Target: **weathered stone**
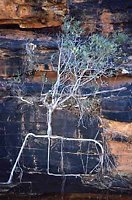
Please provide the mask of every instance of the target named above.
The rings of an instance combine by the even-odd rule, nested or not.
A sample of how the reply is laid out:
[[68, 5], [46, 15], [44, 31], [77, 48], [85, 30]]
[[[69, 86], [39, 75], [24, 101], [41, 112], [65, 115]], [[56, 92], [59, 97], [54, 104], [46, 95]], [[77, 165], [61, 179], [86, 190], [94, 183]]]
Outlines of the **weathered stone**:
[[109, 1], [105, 0], [96, 0], [90, 1], [92, 0], [85, 1], [77, 0], [73, 0], [71, 4], [70, 5], [70, 14], [78, 20], [80, 20], [87, 33], [89, 32], [93, 32], [100, 31], [107, 35], [114, 31], [115, 30], [121, 31], [125, 30], [131, 32], [131, 22], [132, 18], [131, 13], [132, 5], [130, 1], [126, 1], [116, 0], [116, 4], [114, 0]]
[[53, 1], [47, 1], [43, 0], [39, 1], [40, 0], [34, 1], [32, 0], [28, 1], [24, 0], [20, 1], [16, 1], [4, 0], [5, 1], [0, 2], [0, 24], [17, 24], [22, 28], [39, 28], [55, 26], [59, 26], [62, 24], [63, 18], [67, 12], [67, 0], [57, 1], [51, 0]]
[[109, 141], [108, 144], [112, 154], [116, 157], [117, 162], [117, 166], [116, 169], [120, 175], [124, 175], [131, 176], [132, 172], [132, 161], [131, 157], [132, 151], [132, 145], [128, 143], [119, 142], [113, 141]]
[[132, 161], [131, 157], [132, 151], [132, 123], [122, 122], [121, 122], [110, 120], [103, 119], [104, 129], [105, 129], [104, 133], [103, 133], [107, 141], [109, 149], [111, 153], [115, 159], [117, 164], [115, 165], [115, 169], [113, 168], [113, 172], [116, 174], [116, 171], [114, 171], [115, 170], [117, 170], [120, 175], [124, 175], [131, 176], [132, 170]]
[[126, 30], [131, 31], [131, 18], [132, 20], [131, 12], [132, 6], [130, 1], [125, 1], [125, 3], [119, 0], [116, 1], [116, 7], [115, 5], [115, 1], [110, 1], [105, 0], [101, 1], [96, 0], [92, 1], [91, 0], [87, 1], [75, 0], [71, 1], [71, 4], [68, 0], [54, 1], [55, 0], [50, 1], [40, 0], [36, 1], [30, 0], [32, 1], [21, 0], [23, 1], [10, 1], [5, 0], [0, 3], [0, 24], [18, 24], [22, 28], [39, 28], [48, 27], [61, 26], [64, 17], [68, 11], [68, 6], [69, 8], [70, 15], [74, 17], [82, 22], [82, 26], [85, 28], [86, 32], [90, 32], [101, 31], [105, 34], [109, 34], [115, 30]]
[[[51, 55], [57, 52], [57, 45], [55, 40], [55, 34], [59, 29], [48, 28], [46, 27], [56, 27], [61, 26], [64, 17], [68, 9], [67, 0], [15, 0], [11, 1], [7, 0], [0, 1], [0, 57], [0, 96], [1, 94], [0, 104], [0, 181], [8, 180], [10, 172], [26, 135], [30, 132], [37, 134], [46, 134], [47, 126], [47, 113], [46, 109], [38, 106], [30, 106], [21, 102], [15, 96], [20, 94], [30, 99], [40, 94], [42, 87], [41, 76], [45, 74], [50, 81], [44, 88], [45, 93], [50, 90], [52, 81], [56, 80], [56, 74], [52, 69], [50, 63]], [[66, 177], [65, 187], [67, 192], [88, 192], [90, 187], [89, 182], [93, 179], [90, 183], [100, 189], [104, 185], [109, 188], [113, 188], [118, 192], [120, 187], [123, 191], [131, 191], [131, 185], [127, 182], [126, 178], [131, 181], [132, 167], [132, 136], [131, 138], [132, 130], [132, 99], [131, 56], [129, 56], [128, 61], [121, 66], [120, 72], [119, 76], [110, 77], [108, 78], [102, 77], [102, 79], [96, 81], [101, 85], [102, 81], [108, 83], [101, 90], [113, 89], [123, 87], [128, 88], [124, 91], [118, 92], [112, 92], [102, 95], [102, 103], [101, 108], [103, 116], [100, 124], [97, 119], [92, 120], [88, 117], [83, 120], [84, 124], [78, 125], [78, 118], [75, 113], [69, 110], [56, 110], [53, 115], [53, 120], [52, 122], [54, 135], [77, 138], [97, 139], [102, 144], [106, 143], [105, 150], [104, 177], [102, 173], [98, 180], [96, 174], [99, 168], [93, 171], [94, 176], [85, 176], [80, 178]], [[105, 0], [100, 1], [96, 0], [72, 0], [69, 6], [69, 14], [81, 22], [87, 33], [99, 31], [107, 35], [116, 30], [120, 31], [125, 30], [130, 31], [131, 25], [131, 11], [132, 5], [130, 1], [113, 0], [109, 1]], [[13, 179], [19, 184], [21, 177], [21, 168], [24, 172], [20, 186], [16, 187], [12, 186], [11, 192], [23, 193], [23, 191], [32, 194], [34, 193], [55, 192], [62, 190], [62, 181], [63, 173], [61, 178], [46, 175], [47, 171], [47, 139], [35, 139], [31, 136], [26, 144], [20, 160], [20, 169], [18, 165]], [[62, 145], [61, 141], [56, 139], [51, 144], [50, 166], [53, 173], [62, 173], [62, 161], [60, 157], [63, 152], [64, 169], [64, 173], [83, 173], [87, 159], [88, 143], [84, 142], [64, 141]], [[29, 40], [37, 46], [34, 57], [32, 57], [35, 66], [37, 62], [38, 71], [32, 75], [27, 73], [25, 77], [21, 78], [23, 71], [28, 68], [26, 45]], [[89, 159], [90, 163], [87, 167], [88, 173], [98, 162], [99, 157], [95, 151], [95, 147], [90, 144], [90, 148], [95, 154], [89, 155]], [[0, 191], [7, 191], [11, 188], [5, 188], [0, 186]], [[24, 181], [30, 181], [30, 186], [26, 183], [23, 188]], [[129, 54], [131, 55], [131, 46], [128, 47]], [[86, 93], [90, 88], [83, 88]], [[122, 182], [118, 174], [122, 175]], [[36, 29], [45, 27], [48, 29]], [[109, 174], [113, 175], [109, 179]], [[64, 148], [62, 153], [61, 148]], [[30, 30], [29, 28], [35, 28]]]

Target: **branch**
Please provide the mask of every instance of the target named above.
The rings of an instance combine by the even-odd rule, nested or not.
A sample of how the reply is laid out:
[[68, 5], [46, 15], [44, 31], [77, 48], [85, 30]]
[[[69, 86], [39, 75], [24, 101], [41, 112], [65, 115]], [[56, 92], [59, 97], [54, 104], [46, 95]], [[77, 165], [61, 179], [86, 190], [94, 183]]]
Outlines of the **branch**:
[[20, 96], [4, 96], [6, 97], [1, 97], [5, 99], [11, 98], [15, 98], [21, 100], [21, 101], [31, 105], [35, 105], [33, 103], [33, 101], [30, 101], [26, 99], [22, 99], [24, 98]]
[[112, 92], [124, 91], [128, 89], [125, 87], [121, 87], [123, 88], [119, 88], [110, 90], [105, 90], [93, 93], [82, 95], [77, 97], [86, 97], [86, 98], [90, 96], [102, 94]]
[[110, 90], [105, 90], [93, 93], [79, 95], [71, 93], [69, 94], [62, 95], [62, 93], [59, 93], [57, 94], [58, 98], [62, 98], [60, 97], [64, 98], [65, 96], [65, 99], [60, 102], [61, 104], [65, 102], [67, 100], [72, 97], [75, 98], [82, 98], [86, 97], [87, 98], [88, 97], [97, 95], [111, 92], [118, 92], [127, 90], [127, 88], [125, 87], [121, 87], [123, 88], [119, 88]]

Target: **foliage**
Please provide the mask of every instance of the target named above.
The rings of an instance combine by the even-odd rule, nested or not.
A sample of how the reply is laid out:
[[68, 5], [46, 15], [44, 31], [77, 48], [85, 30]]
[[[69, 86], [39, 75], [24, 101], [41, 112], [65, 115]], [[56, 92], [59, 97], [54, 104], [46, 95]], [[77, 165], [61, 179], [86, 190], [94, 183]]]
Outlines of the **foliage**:
[[[65, 106], [69, 100], [72, 102], [74, 102], [72, 106], [79, 109], [78, 110], [81, 119], [85, 112], [92, 112], [92, 109], [98, 109], [94, 106], [98, 104], [94, 102], [95, 99], [97, 103], [96, 95], [98, 91], [97, 90], [98, 86], [96, 81], [103, 76], [111, 76], [111, 72], [109, 72], [110, 67], [115, 70], [116, 66], [115, 62], [118, 56], [119, 47], [117, 43], [111, 39], [106, 37], [99, 34], [94, 34], [88, 37], [85, 37], [81, 28], [80, 23], [71, 19], [66, 19], [63, 26], [62, 31], [58, 36], [58, 50], [57, 54], [53, 56], [51, 60], [53, 67], [57, 72], [57, 80], [52, 86], [50, 93], [46, 94], [42, 94], [43, 96], [43, 103], [50, 110], [51, 114], [56, 108]], [[89, 88], [89, 93], [85, 99], [86, 103], [84, 103], [84, 99], [82, 90], [85, 87]], [[54, 60], [57, 60], [57, 67], [54, 66]], [[49, 94], [50, 96], [50, 102], [49, 99]]]
[[[71, 102], [71, 108], [78, 110], [81, 119], [85, 112], [90, 113], [98, 113], [99, 109], [99, 101], [98, 99], [99, 95], [97, 95], [99, 88], [97, 80], [102, 78], [102, 76], [111, 76], [112, 72], [117, 68], [117, 61], [119, 57], [120, 53], [119, 52], [120, 46], [115, 36], [109, 38], [104, 36], [100, 34], [94, 34], [87, 37], [84, 35], [84, 31], [81, 27], [79, 22], [72, 19], [66, 18], [63, 25], [62, 30], [57, 39], [58, 43], [58, 52], [52, 56], [51, 61], [52, 65], [54, 69], [57, 73], [57, 77], [56, 81], [52, 83], [52, 87], [47, 93], [43, 93], [45, 85], [45, 79], [42, 80], [43, 84], [40, 96], [40, 104], [46, 107], [50, 112], [50, 119], [52, 114], [55, 109], [60, 108], [66, 107], [68, 104], [68, 102]], [[26, 49], [27, 55], [28, 73], [32, 74], [33, 71], [37, 69], [37, 61], [35, 56], [36, 48], [32, 41], [26, 45]], [[89, 88], [88, 94], [83, 94], [84, 88]], [[19, 79], [15, 81], [18, 81], [21, 79], [21, 75], [18, 75]], [[51, 119], [49, 120], [51, 124]]]
[[[111, 39], [100, 34], [94, 34], [88, 37], [83, 36], [83, 31], [81, 27], [79, 22], [74, 21], [73, 19], [69, 20], [65, 19], [67, 20], [64, 23], [63, 29], [63, 34], [61, 34], [61, 40], [63, 40], [63, 45], [61, 44], [62, 51], [63, 51], [65, 55], [64, 56], [66, 59], [66, 53], [68, 58], [70, 57], [68, 56], [72, 51], [72, 55], [70, 60], [73, 65], [76, 65], [76, 62], [80, 62], [80, 68], [85, 69], [83, 68], [88, 68], [88, 70], [101, 70], [105, 68], [106, 69], [109, 67], [116, 67], [116, 62], [120, 52], [119, 51], [119, 45], [117, 41], [116, 43], [116, 40], [112, 38]], [[88, 67], [88, 62], [89, 62], [89, 66]]]
[[120, 32], [115, 32], [112, 36], [112, 38], [113, 42], [114, 42], [119, 45], [122, 45], [128, 42], [129, 37], [126, 33]]

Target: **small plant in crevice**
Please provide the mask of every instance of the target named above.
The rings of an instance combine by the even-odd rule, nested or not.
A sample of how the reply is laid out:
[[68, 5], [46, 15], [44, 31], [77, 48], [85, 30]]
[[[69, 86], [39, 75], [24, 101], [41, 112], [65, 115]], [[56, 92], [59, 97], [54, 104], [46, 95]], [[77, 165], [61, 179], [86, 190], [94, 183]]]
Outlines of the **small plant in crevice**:
[[129, 45], [130, 47], [130, 42], [131, 40], [130, 35], [124, 32], [116, 32], [112, 34], [110, 38], [114, 43], [118, 45], [118, 51], [117, 64], [119, 65], [126, 61], [127, 55], [128, 57], [128, 51], [127, 53], [128, 49]]
[[116, 44], [121, 45], [128, 43], [129, 37], [130, 36], [126, 33], [122, 32], [116, 32], [112, 34], [111, 37], [111, 38]]

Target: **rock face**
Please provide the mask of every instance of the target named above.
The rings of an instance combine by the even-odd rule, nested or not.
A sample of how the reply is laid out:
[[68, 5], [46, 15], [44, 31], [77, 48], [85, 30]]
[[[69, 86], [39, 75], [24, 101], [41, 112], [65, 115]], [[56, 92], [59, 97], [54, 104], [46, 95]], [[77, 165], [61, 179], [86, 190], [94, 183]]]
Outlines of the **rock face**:
[[9, 0], [5, 0], [0, 2], [0, 24], [18, 24], [20, 28], [38, 28], [56, 26], [60, 26], [62, 23], [63, 18], [67, 12], [67, 4], [66, 0], [59, 0], [61, 1], [51, 0], [46, 1], [44, 0], [15, 0], [11, 1]]
[[77, 19], [81, 21], [82, 21], [83, 27], [85, 28], [86, 32], [93, 32], [100, 31], [104, 33], [104, 34], [108, 34], [114, 31], [115, 30], [124, 31], [122, 30], [131, 31], [132, 27], [131, 25], [132, 19], [132, 13], [131, 11], [132, 7], [132, 3], [128, 0], [129, 1], [125, 1], [117, 0], [116, 2], [113, 0], [110, 1], [106, 0], [72, 0], [70, 6], [70, 14]]
[[119, 0], [114, 1], [114, 0], [109, 1], [105, 0], [50, 0], [44, 1], [46, 0], [14, 0], [12, 1], [8, 0], [4, 0], [0, 2], [0, 25], [10, 25], [12, 24], [19, 25], [20, 28], [36, 28], [51, 27], [60, 26], [62, 23], [64, 17], [68, 11], [70, 15], [74, 17], [78, 20], [81, 21], [87, 33], [90, 32], [102, 31], [104, 34], [108, 34], [116, 30], [123, 31], [123, 30], [131, 32], [132, 25], [131, 27], [132, 20], [132, 14], [131, 10], [132, 8], [132, 4], [130, 0], [125, 1]]
[[[41, 33], [35, 33], [28, 31], [18, 31], [11, 32], [8, 30], [7, 38], [3, 35], [5, 31], [1, 30], [1, 36], [0, 51], [1, 51], [0, 60], [1, 69], [0, 90], [1, 95], [0, 104], [0, 181], [5, 182], [7, 181], [20, 149], [27, 134], [32, 133], [42, 135], [46, 134], [47, 126], [46, 117], [46, 109], [37, 105], [31, 106], [14, 97], [21, 94], [24, 98], [31, 98], [40, 94], [42, 89], [42, 75], [45, 71], [45, 67], [50, 64], [50, 58], [57, 49], [56, 43], [54, 37], [48, 36]], [[71, 176], [66, 179], [65, 192], [87, 192], [92, 190], [90, 185], [97, 185], [96, 189], [102, 189], [100, 182], [110, 189], [114, 189], [118, 192], [131, 192], [131, 186], [132, 160], [131, 158], [132, 150], [131, 138], [132, 128], [132, 82], [131, 73], [127, 73], [107, 79], [107, 85], [103, 90], [120, 88], [121, 87], [126, 87], [126, 90], [121, 92], [110, 92], [102, 96], [101, 108], [102, 110], [102, 122], [101, 126], [96, 120], [89, 121], [87, 117], [83, 125], [78, 126], [78, 119], [75, 114], [68, 110], [56, 110], [53, 116], [53, 134], [59, 136], [75, 138], [94, 139], [96, 136], [96, 140], [102, 144], [105, 144], [104, 171], [104, 175], [101, 179], [96, 179], [96, 174], [100, 175], [100, 166], [93, 171], [92, 176], [83, 176], [77, 179]], [[60, 192], [62, 181], [62, 177], [47, 176], [47, 139], [36, 138], [30, 137], [27, 142], [20, 158], [19, 164], [21, 168], [17, 165], [13, 178], [13, 184], [6, 187], [0, 184], [1, 193], [8, 191], [16, 193], [22, 193], [26, 191], [31, 194], [35, 193], [40, 194], [47, 192]], [[63, 144], [63, 169], [65, 173], [75, 174], [84, 173], [85, 165], [87, 158], [87, 154], [88, 142], [65, 141]], [[50, 158], [50, 172], [55, 174], [62, 173], [61, 168], [61, 157], [60, 157], [62, 145], [61, 140], [54, 139], [52, 142]], [[33, 75], [29, 74], [22, 81], [20, 74], [29, 67], [29, 63], [28, 56], [34, 61], [33, 65], [37, 64], [42, 73]], [[89, 158], [90, 163], [87, 167], [87, 173], [97, 165], [99, 160], [99, 155], [90, 143], [91, 154]], [[30, 38], [33, 44], [37, 46], [35, 53], [32, 57], [28, 55], [26, 50], [27, 38]], [[50, 90], [53, 76], [48, 76], [50, 77], [44, 88], [44, 92]], [[42, 187], [36, 187], [41, 182]], [[124, 176], [128, 178], [123, 179]], [[28, 184], [29, 181], [33, 183]]]
[[[78, 119], [76, 115], [69, 110], [56, 110], [53, 116], [53, 133], [60, 136], [76, 138], [93, 139], [96, 137], [97, 141], [104, 145], [105, 150], [104, 161], [104, 175], [100, 170], [100, 165], [93, 170], [92, 176], [72, 177], [67, 177], [66, 180], [61, 177], [47, 176], [47, 139], [38, 139], [30, 137], [26, 144], [20, 160], [13, 176], [13, 184], [6, 186], [1, 184], [1, 182], [5, 182], [8, 180], [10, 173], [26, 135], [30, 132], [41, 135], [46, 134], [47, 125], [46, 120], [46, 109], [36, 105], [32, 106], [23, 103], [18, 99], [14, 98], [17, 94], [22, 95], [26, 98], [34, 97], [41, 93], [42, 85], [42, 76], [45, 72], [48, 80], [44, 89], [46, 91], [50, 90], [52, 82], [56, 77], [56, 73], [54, 73], [50, 67], [50, 61], [51, 57], [57, 50], [56, 39], [54, 35], [63, 21], [63, 18], [69, 8], [69, 14], [82, 22], [82, 26], [86, 29], [86, 33], [100, 31], [105, 34], [109, 34], [115, 30], [125, 30], [129, 32], [131, 28], [131, 12], [132, 5], [130, 1], [110, 0], [112, 1], [102, 0], [74, 0], [70, 1], [62, 0], [15, 0], [11, 1], [7, 0], [0, 1], [0, 101], [0, 192], [23, 193], [32, 194], [36, 193], [41, 194], [45, 192], [60, 192], [65, 181], [65, 192], [87, 192], [92, 190], [93, 184], [97, 190], [102, 189], [102, 185], [109, 190], [113, 189], [117, 192], [131, 192], [132, 184], [132, 100], [132, 59], [131, 55], [132, 49], [131, 43], [127, 50], [129, 55], [126, 62], [122, 64], [123, 69], [119, 75], [106, 80], [108, 85], [101, 90], [114, 89], [126, 86], [126, 90], [121, 92], [110, 92], [102, 96], [101, 107], [102, 113], [101, 124], [96, 120], [89, 121], [89, 117], [85, 119], [85, 127], [82, 125], [78, 126]], [[63, 151], [64, 173], [82, 173], [85, 171], [90, 172], [98, 163], [99, 160], [100, 148], [95, 149], [90, 143], [91, 155], [87, 158], [88, 143], [82, 143], [71, 141], [65, 141], [62, 146], [61, 140], [53, 140], [51, 147], [50, 167], [52, 173], [62, 173], [62, 161], [60, 157], [62, 147]], [[37, 46], [36, 51], [30, 56], [25, 46], [30, 42]], [[37, 65], [38, 71], [33, 74], [27, 73], [23, 80], [21, 74], [30, 71], [29, 64]], [[86, 166], [86, 162], [89, 158], [90, 164]], [[105, 77], [102, 81], [106, 81]]]

